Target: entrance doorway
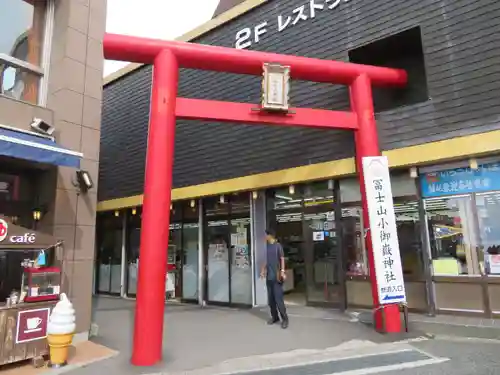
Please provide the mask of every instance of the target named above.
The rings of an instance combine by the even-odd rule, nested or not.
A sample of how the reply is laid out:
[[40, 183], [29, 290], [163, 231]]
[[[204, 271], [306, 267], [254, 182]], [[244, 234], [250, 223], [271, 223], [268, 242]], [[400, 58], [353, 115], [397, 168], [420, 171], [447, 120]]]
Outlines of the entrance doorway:
[[123, 233], [123, 216], [112, 212], [100, 214], [100, 224], [97, 229], [97, 239], [98, 248], [96, 254], [96, 273], [95, 292], [98, 294], [103, 294], [119, 296], [121, 293], [122, 255]]
[[325, 181], [308, 184], [304, 189], [303, 210], [303, 225], [306, 273], [306, 296], [308, 305], [324, 305], [343, 309], [345, 305], [345, 274], [343, 265], [342, 236], [339, 221], [341, 216], [335, 195], [334, 181]]
[[341, 234], [340, 228], [337, 220], [341, 216], [337, 212], [334, 184], [331, 180], [301, 186], [270, 190], [267, 195], [268, 222], [270, 227], [275, 229], [278, 241], [282, 244], [285, 255], [287, 278], [284, 284], [285, 302], [290, 305], [316, 305], [343, 308], [345, 304], [344, 275]]
[[307, 301], [306, 294], [306, 277], [302, 217], [303, 219], [302, 206], [303, 201], [301, 187], [290, 186], [289, 188], [274, 189], [267, 192], [267, 222], [269, 227], [275, 229], [277, 239], [283, 247], [285, 258], [286, 280], [283, 286], [285, 294], [285, 303], [292, 305], [306, 305]]

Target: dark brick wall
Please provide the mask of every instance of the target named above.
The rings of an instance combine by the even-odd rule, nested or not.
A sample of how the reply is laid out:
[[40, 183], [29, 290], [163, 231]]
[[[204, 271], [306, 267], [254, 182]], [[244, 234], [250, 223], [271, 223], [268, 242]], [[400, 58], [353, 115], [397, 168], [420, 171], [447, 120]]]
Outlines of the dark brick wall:
[[[334, 10], [317, 11], [316, 17], [289, 27], [281, 32], [276, 31], [278, 14], [290, 15], [293, 8], [310, 2], [304, 0], [272, 0], [198, 39], [198, 43], [233, 47], [236, 33], [244, 27], [252, 27], [266, 20], [269, 24], [267, 33], [251, 49], [348, 61], [348, 51], [369, 42], [415, 26], [421, 27], [430, 99], [425, 102], [377, 114], [379, 134], [383, 149], [391, 149], [491, 130], [499, 128], [500, 108], [498, 101], [500, 94], [500, 2], [493, 0], [459, 0], [453, 1], [431, 0], [383, 0], [378, 1], [354, 0], [344, 1]], [[351, 132], [245, 125], [179, 121], [177, 127], [174, 185], [179, 187], [348, 157], [354, 154], [353, 138]], [[151, 67], [143, 68], [110, 84], [105, 88], [102, 126], [99, 199], [103, 200], [142, 193], [151, 75]], [[260, 94], [260, 78], [210, 72], [184, 70], [181, 74], [180, 96], [258, 103]], [[341, 86], [293, 82], [292, 105], [345, 110], [348, 106], [346, 89]]]

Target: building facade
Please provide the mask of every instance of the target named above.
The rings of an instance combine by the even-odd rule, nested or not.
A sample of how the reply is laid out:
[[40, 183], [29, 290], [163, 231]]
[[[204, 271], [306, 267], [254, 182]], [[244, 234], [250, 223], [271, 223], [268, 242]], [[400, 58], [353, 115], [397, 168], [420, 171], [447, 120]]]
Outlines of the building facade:
[[[106, 19], [106, 0], [8, 0], [1, 5], [8, 12], [0, 12], [0, 142], [0, 214], [19, 225], [47, 233], [64, 242], [64, 252], [58, 255], [62, 261], [63, 287], [75, 305], [78, 339], [86, 339], [90, 326], [98, 176], [103, 64], [102, 42]], [[84, 193], [78, 185], [77, 171], [86, 172], [94, 186]]]
[[[392, 0], [371, 4], [361, 0], [269, 1], [246, 0], [183, 37], [184, 41], [406, 69], [410, 80], [404, 89], [374, 88], [374, 101], [381, 148], [389, 159], [399, 241], [409, 308], [418, 311], [493, 316], [500, 314], [498, 231], [496, 226], [500, 134], [496, 101], [500, 88], [494, 79], [500, 72], [496, 51], [500, 35], [490, 29], [500, 14], [500, 5], [489, 1], [445, 3], [435, 0], [398, 2]], [[359, 192], [354, 159], [354, 141], [352, 132], [254, 125], [177, 121], [171, 235], [169, 250], [170, 275], [166, 282], [166, 295], [191, 301], [251, 306], [265, 303], [264, 287], [258, 279], [259, 265], [264, 259], [264, 228], [275, 227], [285, 250], [289, 275], [285, 286], [290, 302], [326, 305], [340, 308], [372, 306]], [[97, 292], [134, 296], [138, 261], [140, 224], [152, 67], [133, 64], [110, 78], [104, 88], [99, 181], [97, 275]], [[248, 103], [260, 102], [261, 79], [253, 77], [182, 69], [178, 96]], [[293, 81], [291, 91], [292, 106], [342, 110], [348, 109], [349, 95], [345, 87]]]

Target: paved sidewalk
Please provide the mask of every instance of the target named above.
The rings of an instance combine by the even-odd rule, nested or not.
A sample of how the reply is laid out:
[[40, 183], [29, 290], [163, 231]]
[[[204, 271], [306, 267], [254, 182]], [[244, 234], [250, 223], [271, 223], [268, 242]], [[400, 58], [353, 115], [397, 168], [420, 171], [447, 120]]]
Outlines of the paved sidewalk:
[[[409, 313], [409, 330], [430, 336], [452, 336], [500, 340], [500, 319], [490, 319], [478, 317], [472, 317], [449, 315], [444, 315], [430, 316], [423, 314]], [[354, 320], [357, 320], [372, 327], [373, 319], [372, 311], [366, 310], [353, 310], [345, 313], [349, 316]]]
[[385, 342], [385, 338], [362, 324], [353, 322], [349, 316], [335, 311], [289, 306], [289, 312], [291, 317], [289, 329], [283, 330], [278, 326], [267, 327], [266, 322], [268, 316], [266, 310], [241, 310], [218, 308], [211, 308], [178, 304], [167, 304], [165, 316], [164, 362], [153, 368], [140, 368], [132, 367], [129, 361], [131, 350], [134, 308], [135, 302], [101, 297], [96, 299], [94, 305], [94, 320], [99, 326], [98, 336], [92, 340], [121, 352], [116, 357], [87, 367], [71, 371], [70, 375], [84, 375], [103, 372], [107, 375], [120, 375], [186, 371], [216, 365], [224, 361], [239, 358], [287, 352], [295, 350], [331, 348], [354, 340], [373, 343]]

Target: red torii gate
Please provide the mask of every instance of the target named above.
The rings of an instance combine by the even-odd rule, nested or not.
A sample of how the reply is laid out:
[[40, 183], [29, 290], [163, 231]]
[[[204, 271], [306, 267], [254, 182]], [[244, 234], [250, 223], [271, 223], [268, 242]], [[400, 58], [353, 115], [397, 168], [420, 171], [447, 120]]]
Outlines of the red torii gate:
[[[365, 234], [369, 229], [368, 209], [361, 158], [380, 155], [372, 95], [372, 85], [383, 86], [405, 86], [408, 74], [402, 70], [317, 59], [244, 50], [182, 42], [157, 40], [112, 34], [105, 34], [103, 45], [105, 59], [148, 64], [154, 64], [145, 178], [138, 283], [132, 361], [133, 365], [146, 366], [153, 365], [161, 360], [164, 312], [164, 290], [167, 262], [175, 130], [176, 118], [229, 122], [235, 122], [323, 128], [349, 129], [355, 131], [356, 163], [360, 182]], [[291, 67], [291, 78], [316, 82], [350, 85], [351, 112], [344, 112], [303, 108], [292, 108], [293, 114], [283, 115], [252, 110], [257, 105], [195, 99], [177, 98], [179, 68], [186, 68], [262, 76], [264, 63], [276, 63]], [[376, 329], [385, 328], [386, 332], [400, 332], [401, 326], [398, 304], [385, 305], [383, 309], [378, 309], [379, 303], [371, 239], [369, 235], [365, 239], [368, 254], [373, 303], [376, 308]]]

